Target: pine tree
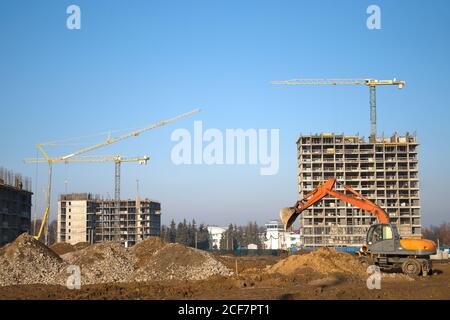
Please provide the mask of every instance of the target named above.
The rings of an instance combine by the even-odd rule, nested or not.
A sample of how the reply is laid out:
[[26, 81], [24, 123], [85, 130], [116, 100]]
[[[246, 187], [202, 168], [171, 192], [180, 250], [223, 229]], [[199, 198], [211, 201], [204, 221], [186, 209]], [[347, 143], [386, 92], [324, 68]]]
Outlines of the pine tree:
[[[192, 236], [192, 247], [196, 248], [196, 244], [198, 249], [198, 230], [197, 228], [195, 219], [193, 219], [192, 222], [192, 232], [191, 230]], [[196, 242], [197, 240], [197, 244]]]
[[176, 224], [174, 220], [173, 218], [170, 224], [170, 229], [168, 231], [168, 242], [175, 243], [176, 241], [176, 237], [177, 233]]
[[200, 224], [198, 231], [197, 244], [197, 248], [200, 249], [206, 250], [209, 249], [210, 245], [209, 242], [209, 233], [207, 229], [204, 225], [205, 224]]
[[177, 227], [176, 234], [176, 238], [175, 242], [178, 243], [186, 245], [186, 239], [187, 237], [185, 225], [182, 225], [184, 224], [180, 222]]
[[260, 228], [256, 222], [256, 220], [253, 225], [254, 238], [254, 242], [252, 243], [256, 244], [258, 248], [262, 248], [262, 243], [260, 233], [261, 235]]
[[223, 243], [223, 247], [222, 245], [222, 241], [221, 244], [221, 248], [225, 249], [226, 250], [234, 250], [234, 246], [235, 242], [234, 237], [234, 229], [233, 224], [230, 223], [230, 224], [227, 230], [223, 235], [222, 237]]
[[164, 225], [162, 225], [161, 228], [161, 239], [166, 242], [168, 242], [169, 237], [168, 228]]
[[193, 244], [194, 240], [193, 242], [192, 225], [190, 221], [187, 225], [187, 246], [193, 247]]

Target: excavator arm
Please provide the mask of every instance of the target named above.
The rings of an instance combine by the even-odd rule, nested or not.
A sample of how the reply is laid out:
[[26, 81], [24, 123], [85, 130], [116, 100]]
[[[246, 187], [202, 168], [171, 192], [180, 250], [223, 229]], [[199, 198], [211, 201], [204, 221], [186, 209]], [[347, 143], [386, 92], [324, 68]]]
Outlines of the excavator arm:
[[333, 189], [336, 183], [336, 178], [331, 178], [306, 195], [303, 199], [299, 200], [293, 207], [280, 209], [280, 218], [286, 229], [289, 229], [296, 219], [302, 212], [328, 195], [338, 199], [369, 212], [373, 215], [377, 217], [380, 223], [389, 223], [389, 216], [383, 209], [347, 185], [343, 185], [344, 189], [351, 193], [353, 195], [347, 195]]

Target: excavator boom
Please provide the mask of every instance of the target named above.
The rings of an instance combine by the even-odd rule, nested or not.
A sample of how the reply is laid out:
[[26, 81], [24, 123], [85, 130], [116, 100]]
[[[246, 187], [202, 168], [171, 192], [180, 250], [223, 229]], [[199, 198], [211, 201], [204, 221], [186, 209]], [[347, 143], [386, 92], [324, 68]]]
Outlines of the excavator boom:
[[369, 212], [378, 218], [379, 222], [389, 224], [389, 215], [380, 207], [366, 198], [362, 195], [347, 185], [343, 185], [344, 189], [351, 193], [353, 195], [347, 195], [333, 189], [336, 183], [336, 178], [331, 178], [320, 185], [295, 204], [294, 207], [280, 209], [280, 218], [286, 229], [289, 229], [292, 225], [297, 217], [305, 210], [319, 201], [327, 195], [337, 198], [345, 202]]

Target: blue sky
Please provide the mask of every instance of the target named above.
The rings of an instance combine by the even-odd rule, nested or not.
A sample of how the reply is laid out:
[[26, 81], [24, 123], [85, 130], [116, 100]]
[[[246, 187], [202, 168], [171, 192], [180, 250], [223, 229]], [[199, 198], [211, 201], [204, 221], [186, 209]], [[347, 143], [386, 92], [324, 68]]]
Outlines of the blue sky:
[[[447, 181], [450, 177], [447, 161], [450, 155], [449, 106], [449, 59], [450, 3], [446, 1], [275, 1], [85, 1], [81, 0], [5, 1], [0, 5], [0, 124], [0, 165], [36, 179], [36, 166], [22, 164], [22, 159], [36, 154], [35, 143], [68, 138], [123, 128], [136, 128], [199, 107], [204, 111], [192, 117], [93, 153], [132, 156], [151, 155], [149, 165], [126, 164], [122, 165], [122, 193], [125, 198], [136, 195], [136, 179], [140, 180], [140, 194], [162, 201], [164, 222], [186, 218], [213, 224], [242, 223], [252, 220], [262, 223], [277, 216], [279, 208], [293, 203], [297, 198], [296, 175], [296, 138], [301, 134], [328, 132], [368, 135], [369, 129], [368, 89], [362, 86], [314, 87], [291, 87], [273, 86], [268, 81], [304, 77], [405, 79], [408, 86], [403, 90], [387, 87], [378, 89], [378, 131], [389, 135], [393, 132], [416, 132], [421, 145], [420, 168], [423, 224], [439, 223], [449, 218]], [[276, 176], [259, 176], [259, 166], [175, 166], [170, 159], [172, 131], [177, 128], [193, 129], [193, 120], [202, 120], [205, 128], [280, 128], [280, 170]], [[86, 191], [113, 196], [113, 163], [100, 164], [55, 165], [53, 185], [53, 209], [58, 194], [64, 191], [64, 180], [68, 179], [68, 192]], [[381, 6], [382, 30], [366, 29], [366, 9], [371, 3]], [[66, 25], [66, 9], [71, 3], [81, 7], [81, 30], [67, 30]], [[46, 183], [46, 166], [38, 167], [36, 194], [41, 214]], [[55, 148], [48, 151], [56, 156], [72, 149]]]

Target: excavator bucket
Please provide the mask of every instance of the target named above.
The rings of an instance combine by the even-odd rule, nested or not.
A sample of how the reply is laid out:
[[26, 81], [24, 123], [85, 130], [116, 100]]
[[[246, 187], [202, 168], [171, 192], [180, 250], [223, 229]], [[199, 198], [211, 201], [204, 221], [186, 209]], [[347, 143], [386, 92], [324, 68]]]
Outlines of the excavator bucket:
[[279, 216], [281, 221], [284, 225], [286, 230], [289, 230], [293, 223], [300, 213], [301, 212], [296, 211], [295, 208], [282, 208], [279, 213]]
[[281, 209], [279, 215], [281, 220], [284, 225], [286, 230], [290, 230], [290, 228], [296, 219], [302, 212], [308, 208], [313, 204], [325, 197], [328, 193], [333, 187], [336, 181], [336, 178], [330, 178], [324, 183], [319, 186], [309, 193], [301, 200], [296, 203], [294, 207], [285, 208]]

